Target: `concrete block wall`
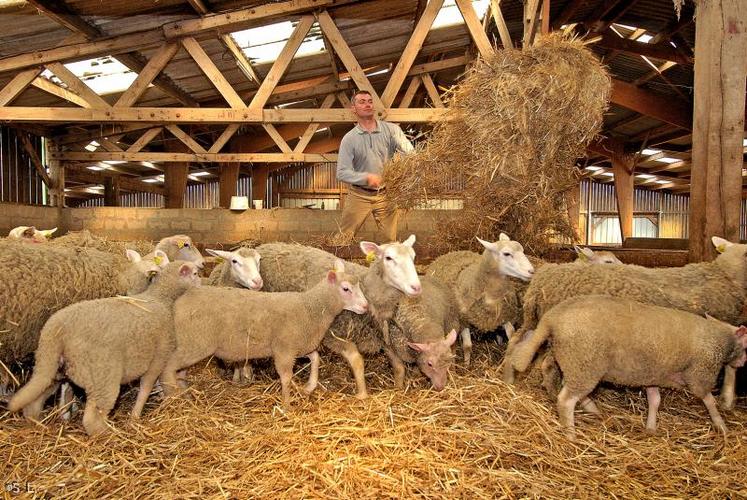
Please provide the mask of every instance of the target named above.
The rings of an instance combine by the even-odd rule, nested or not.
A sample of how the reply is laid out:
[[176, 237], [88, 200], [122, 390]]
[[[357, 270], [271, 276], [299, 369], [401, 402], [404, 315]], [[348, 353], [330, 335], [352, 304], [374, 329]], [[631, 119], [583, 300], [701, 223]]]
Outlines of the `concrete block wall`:
[[[11, 229], [20, 226], [34, 226], [38, 229], [51, 229], [60, 225], [60, 213], [59, 209], [52, 207], [36, 205], [28, 205], [8, 203], [0, 203], [0, 237], [5, 237]], [[62, 232], [60, 227], [58, 235]]]

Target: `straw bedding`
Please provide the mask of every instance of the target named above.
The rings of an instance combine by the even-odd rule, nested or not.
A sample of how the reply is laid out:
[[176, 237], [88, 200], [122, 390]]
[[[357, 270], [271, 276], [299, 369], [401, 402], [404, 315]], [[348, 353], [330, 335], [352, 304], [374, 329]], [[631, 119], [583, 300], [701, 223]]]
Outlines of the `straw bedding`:
[[595, 56], [577, 40], [569, 40], [558, 33], [540, 39], [536, 45], [526, 50], [500, 50], [477, 62], [463, 79], [452, 89], [447, 112], [450, 119], [436, 124], [427, 142], [419, 146], [414, 154], [396, 158], [385, 167], [384, 178], [387, 199], [401, 208], [410, 209], [444, 195], [454, 194], [454, 179], [461, 179], [464, 206], [461, 217], [447, 220], [440, 226], [434, 246], [441, 252], [466, 248], [474, 243], [474, 235], [494, 241], [502, 230], [520, 242], [534, 254], [542, 253], [552, 238], [574, 238], [565, 204], [565, 194], [578, 183], [578, 170], [574, 168], [576, 160], [584, 155], [586, 147], [600, 130], [610, 91], [610, 77]]
[[[475, 344], [472, 370], [455, 367], [449, 387], [439, 394], [428, 389], [425, 380], [410, 370], [406, 392], [394, 391], [384, 356], [369, 358], [366, 371], [372, 394], [366, 402], [353, 399], [353, 384], [346, 365], [338, 359], [323, 358], [321, 377], [324, 388], [307, 399], [298, 393], [288, 414], [279, 409], [279, 385], [269, 362], [260, 364], [254, 384], [238, 386], [222, 378], [214, 362], [199, 366], [190, 371], [193, 398], [148, 403], [142, 422], [130, 423], [127, 418], [137, 390], [130, 388], [113, 414], [114, 435], [88, 440], [80, 426], [80, 414], [65, 426], [54, 419], [45, 427], [3, 414], [0, 418], [0, 443], [4, 456], [0, 477], [5, 481], [28, 481], [37, 493], [73, 498], [114, 497], [244, 498], [254, 496], [278, 498], [321, 497], [410, 497], [457, 498], [540, 497], [549, 498], [590, 497], [664, 498], [693, 496], [721, 498], [747, 495], [744, 481], [747, 459], [745, 398], [737, 400], [737, 412], [723, 412], [731, 431], [724, 437], [712, 432], [703, 404], [681, 393], [663, 391], [659, 435], [650, 438], [642, 432], [645, 416], [645, 397], [638, 391], [601, 390], [597, 397], [603, 418], [581, 416], [577, 419], [580, 437], [576, 445], [567, 441], [560, 431], [553, 407], [542, 392], [534, 387], [505, 385], [499, 380], [498, 363], [501, 354], [492, 341]], [[296, 384], [307, 375], [307, 367], [299, 362]]]

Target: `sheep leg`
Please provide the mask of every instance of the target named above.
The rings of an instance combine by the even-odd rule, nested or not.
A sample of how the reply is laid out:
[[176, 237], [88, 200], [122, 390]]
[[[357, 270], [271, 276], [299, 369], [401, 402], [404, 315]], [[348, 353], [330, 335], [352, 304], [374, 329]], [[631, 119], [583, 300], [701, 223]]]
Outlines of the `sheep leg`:
[[384, 346], [384, 351], [388, 358], [393, 371], [395, 386], [398, 389], [404, 389], [405, 371], [405, 366], [401, 359], [397, 355], [389, 346]]
[[164, 397], [169, 397], [176, 394], [179, 387], [176, 369], [179, 360], [172, 356], [169, 360], [161, 375], [160, 379], [163, 390]]
[[253, 371], [251, 366], [247, 360], [242, 366], [238, 366], [234, 368], [233, 381], [235, 383], [248, 383], [252, 381], [253, 377]]
[[177, 374], [178, 385], [180, 389], [186, 389], [188, 388], [187, 377], [187, 370], [180, 370]]
[[461, 341], [464, 360], [464, 364], [468, 367], [470, 365], [472, 348], [471, 334], [469, 328], [464, 327], [460, 333], [460, 339]]
[[656, 431], [657, 425], [657, 415], [659, 406], [661, 401], [659, 387], [646, 387], [646, 391], [648, 404], [648, 413], [646, 425], [646, 432], [653, 435]]
[[547, 352], [545, 355], [541, 364], [541, 372], [543, 376], [542, 384], [549, 396], [553, 399], [557, 398], [561, 384], [562, 386], [562, 379], [560, 371], [554, 357], [551, 352]]
[[511, 322], [506, 322], [501, 326], [503, 326], [507, 339], [509, 340], [513, 337], [515, 333], [515, 329], [512, 324]]
[[341, 341], [334, 345], [335, 349], [348, 363], [353, 373], [356, 385], [356, 393], [355, 397], [358, 399], [366, 399], [368, 395], [365, 380], [364, 361], [362, 356], [357, 348], [353, 343], [346, 341]]
[[83, 426], [89, 436], [99, 435], [108, 432], [107, 416], [111, 411], [119, 394], [120, 387], [118, 383], [89, 392], [83, 418]]
[[725, 423], [718, 410], [716, 401], [711, 393], [707, 393], [702, 399], [703, 402], [708, 410], [710, 416], [713, 424], [716, 430], [722, 433], [726, 433], [727, 429]]
[[38, 420], [43, 408], [44, 404], [49, 397], [57, 392], [60, 383], [53, 383], [50, 387], [45, 390], [42, 394], [23, 409], [23, 415], [29, 419]]
[[722, 386], [720, 398], [722, 407], [727, 410], [732, 410], [734, 406], [736, 374], [736, 368], [726, 364], [724, 372], [724, 378]]
[[78, 409], [78, 405], [72, 401], [74, 401], [74, 394], [71, 385], [66, 382], [61, 384], [59, 391], [59, 396], [57, 406], [63, 409], [60, 418], [65, 421], [69, 421]]
[[587, 396], [581, 400], [579, 404], [584, 412], [594, 415], [600, 415], [601, 413], [599, 409], [595, 403], [591, 398]]
[[290, 406], [290, 386], [293, 373], [293, 367], [295, 360], [295, 358], [291, 356], [274, 356], [274, 362], [276, 370], [280, 378], [283, 405], [287, 410]]
[[523, 337], [525, 332], [521, 330], [518, 333], [513, 335], [509, 338], [504, 356], [502, 371], [502, 378], [505, 383], [512, 384], [515, 382], [515, 375], [516, 371], [511, 360], [512, 354], [515, 348]]
[[161, 370], [152, 368], [141, 377], [139, 391], [135, 402], [131, 412], [131, 416], [134, 420], [140, 418], [144, 406], [157, 379]]
[[566, 429], [566, 436], [571, 440], [575, 440], [574, 410], [577, 402], [579, 401], [580, 397], [571, 393], [565, 385], [559, 393], [557, 403], [557, 408], [561, 425]]
[[313, 351], [307, 355], [311, 362], [310, 367], [310, 372], [308, 381], [303, 390], [309, 396], [316, 388], [318, 384], [319, 374], [320, 357], [318, 351]]

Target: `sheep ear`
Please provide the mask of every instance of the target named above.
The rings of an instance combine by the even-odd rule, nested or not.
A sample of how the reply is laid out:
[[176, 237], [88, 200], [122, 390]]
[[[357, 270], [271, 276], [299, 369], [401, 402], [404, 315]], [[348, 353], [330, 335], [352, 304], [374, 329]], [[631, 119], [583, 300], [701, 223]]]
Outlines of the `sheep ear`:
[[45, 237], [48, 237], [55, 233], [57, 229], [57, 227], [54, 228], [40, 231]]
[[747, 336], [747, 326], [742, 325], [737, 328], [736, 327], [735, 334], [738, 338], [739, 337]]
[[413, 246], [416, 240], [416, 236], [415, 234], [411, 234], [402, 244], [406, 246], [411, 247]]
[[586, 260], [588, 260], [592, 259], [594, 255], [594, 251], [589, 248], [582, 248], [580, 247], [579, 249], [581, 253], [579, 256], [583, 256]]
[[142, 260], [141, 256], [137, 251], [130, 249], [126, 249], [126, 256], [128, 260], [132, 263], [137, 263], [141, 261]]
[[483, 247], [487, 250], [495, 250], [495, 244], [492, 242], [487, 241], [477, 237], [477, 239]]
[[333, 285], [337, 283], [337, 275], [336, 271], [332, 270], [329, 270], [327, 274], [327, 282], [331, 285]]
[[24, 230], [22, 234], [24, 238], [25, 237], [32, 238], [36, 232], [37, 231], [35, 227], [31, 226]]
[[718, 253], [722, 253], [729, 247], [735, 244], [723, 238], [716, 236], [712, 236], [712, 242]]
[[361, 241], [359, 245], [362, 252], [367, 256], [372, 254], [377, 257], [381, 255], [381, 248], [375, 243], [367, 241]]
[[334, 265], [334, 269], [337, 273], [341, 273], [345, 271], [345, 267], [344, 262], [340, 259], [336, 259]]
[[407, 345], [412, 349], [418, 352], [425, 352], [429, 349], [430, 345], [423, 343], [418, 343], [408, 342]]
[[192, 266], [187, 263], [183, 263], [179, 269], [179, 275], [182, 277], [187, 277], [191, 275], [192, 273]]
[[153, 260], [155, 264], [161, 268], [165, 268], [170, 262], [168, 255], [164, 251], [160, 250], [156, 250], [154, 253], [154, 257]]
[[510, 237], [504, 233], [500, 233], [498, 241], [510, 241]]
[[447, 346], [449, 346], [453, 345], [457, 338], [457, 333], [455, 329], [452, 329], [446, 337], [445, 340]]
[[233, 256], [232, 252], [222, 251], [224, 250], [210, 249], [205, 249], [205, 251], [209, 254], [222, 259], [230, 261], [233, 257]]

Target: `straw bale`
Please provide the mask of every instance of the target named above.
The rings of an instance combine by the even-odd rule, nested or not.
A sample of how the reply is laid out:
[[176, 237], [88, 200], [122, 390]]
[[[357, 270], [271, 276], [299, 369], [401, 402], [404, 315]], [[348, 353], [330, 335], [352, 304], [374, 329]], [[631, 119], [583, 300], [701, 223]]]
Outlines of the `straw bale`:
[[[220, 378], [213, 362], [190, 370], [192, 399], [173, 399], [160, 404], [150, 401], [140, 422], [127, 420], [137, 389], [132, 387], [112, 416], [115, 430], [111, 435], [89, 441], [78, 422], [62, 423], [50, 415], [46, 426], [35, 425], [7, 413], [0, 415], [0, 445], [4, 453], [0, 474], [5, 482], [28, 482], [38, 496], [57, 495], [68, 498], [131, 497], [180, 498], [352, 498], [450, 498], [669, 498], [680, 497], [732, 498], [747, 495], [744, 480], [747, 458], [745, 398], [738, 399], [738, 411], [724, 414], [731, 430], [723, 437], [712, 432], [704, 406], [682, 392], [662, 391], [659, 434], [653, 438], [643, 433], [646, 411], [643, 391], [601, 388], [595, 396], [603, 417], [579, 416], [577, 443], [567, 442], [557, 420], [554, 406], [540, 389], [502, 384], [497, 365], [500, 354], [494, 343], [475, 343], [471, 370], [456, 366], [446, 391], [429, 391], [424, 377], [409, 377], [406, 391], [394, 391], [384, 356], [372, 357], [367, 366], [372, 396], [362, 402], [351, 397], [348, 366], [323, 358], [320, 379], [325, 387], [307, 399], [297, 393], [291, 412], [279, 410], [279, 387], [271, 363], [259, 363], [256, 383], [240, 387]], [[297, 365], [303, 377], [309, 369], [303, 364]]]
[[50, 245], [56, 246], [93, 248], [100, 251], [124, 256], [127, 249], [131, 249], [137, 251], [140, 255], [144, 256], [154, 251], [155, 246], [151, 241], [141, 240], [123, 241], [113, 240], [106, 237], [94, 235], [88, 230], [82, 230], [80, 231], [72, 231], [60, 237], [50, 240]]
[[449, 120], [437, 124], [426, 143], [419, 145], [414, 154], [397, 157], [385, 167], [386, 197], [401, 208], [409, 209], [447, 194], [453, 194], [454, 179], [464, 182], [462, 217], [449, 218], [440, 227], [433, 244], [441, 252], [474, 246], [474, 235], [494, 241], [502, 231], [524, 244], [530, 253], [537, 254], [546, 248], [552, 238], [573, 238], [573, 231], [566, 211], [565, 195], [580, 179], [574, 164], [600, 129], [610, 95], [610, 78], [598, 60], [580, 41], [553, 34], [540, 39], [536, 45], [526, 50], [500, 50], [477, 62], [461, 82], [451, 90], [448, 111]]

